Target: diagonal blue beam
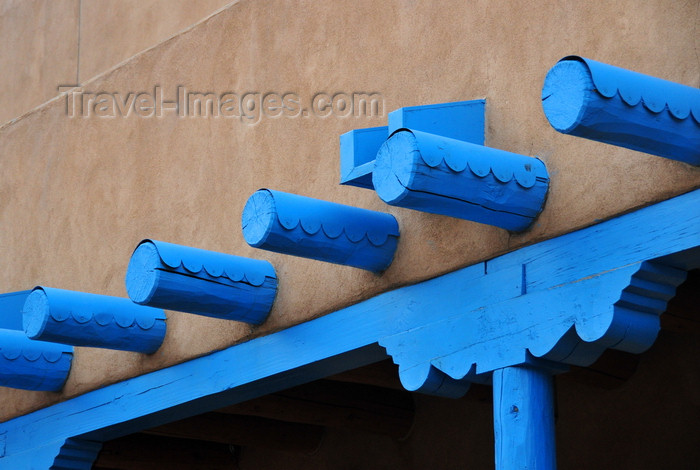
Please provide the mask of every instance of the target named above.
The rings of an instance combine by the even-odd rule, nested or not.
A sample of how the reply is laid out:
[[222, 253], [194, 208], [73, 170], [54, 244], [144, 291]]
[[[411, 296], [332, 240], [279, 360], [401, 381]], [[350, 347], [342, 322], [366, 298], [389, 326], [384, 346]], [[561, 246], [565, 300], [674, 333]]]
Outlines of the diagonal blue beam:
[[[542, 300], [546, 302], [546, 291], [556, 291], [561, 284], [582, 285], [587, 279], [602, 278], [606, 272], [620, 273], [628, 271], [628, 265], [662, 257], [675, 268], [690, 269], [698, 266], [699, 257], [690, 252], [700, 246], [700, 189], [570, 234], [523, 248], [485, 263], [480, 263], [431, 280], [385, 293], [317, 319], [267, 336], [254, 339], [191, 361], [127, 380], [0, 424], [0, 435], [5, 434], [5, 456], [0, 459], [0, 469], [12, 469], [28, 455], [50, 442], [77, 436], [101, 441], [238, 402], [386, 358], [378, 343], [393, 335], [416, 330], [483, 306], [544, 292]], [[685, 251], [684, 261], [669, 256]], [[522, 264], [532, 276], [523, 276]], [[595, 253], [608, 255], [601, 259]]]

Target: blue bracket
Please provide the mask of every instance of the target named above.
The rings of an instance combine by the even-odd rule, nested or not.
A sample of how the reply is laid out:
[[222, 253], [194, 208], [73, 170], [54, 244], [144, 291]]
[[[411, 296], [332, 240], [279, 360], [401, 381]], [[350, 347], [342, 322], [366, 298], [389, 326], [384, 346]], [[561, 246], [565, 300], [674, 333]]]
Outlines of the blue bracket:
[[392, 215], [287, 193], [265, 189], [261, 189], [249, 197], [242, 214], [242, 227], [244, 238], [250, 246], [276, 252], [360, 268], [378, 273], [386, 269], [391, 263], [398, 243], [399, 231], [398, 223]]
[[484, 146], [485, 124], [485, 100], [468, 101], [401, 108], [388, 114], [388, 127], [353, 130], [340, 137], [341, 183], [374, 189], [383, 201], [391, 205], [464, 219], [496, 226], [512, 231], [526, 230], [543, 209], [549, 185], [549, 175], [542, 160]]
[[274, 268], [269, 262], [152, 240], [143, 240], [137, 247], [132, 255], [127, 271], [125, 282], [129, 298], [138, 304], [212, 317], [258, 324], [264, 322], [274, 303], [277, 287], [277, 278]]
[[466, 101], [400, 108], [388, 114], [388, 126], [352, 130], [340, 136], [340, 184], [349, 185], [370, 189], [374, 189], [372, 182], [372, 173], [376, 156], [381, 146], [391, 133], [401, 128], [409, 128], [425, 132], [437, 133], [450, 138], [483, 145], [485, 132], [485, 100]]
[[166, 332], [166, 317], [162, 310], [136, 305], [128, 299], [38, 286], [34, 288], [27, 298], [23, 308], [23, 324], [26, 335], [31, 339], [72, 345], [113, 349], [151, 354], [160, 347]]
[[570, 56], [562, 59], [547, 73], [542, 90], [542, 103], [544, 112], [552, 127], [561, 133], [573, 135], [684, 162], [693, 165], [700, 165], [700, 89], [679, 84], [576, 56]]

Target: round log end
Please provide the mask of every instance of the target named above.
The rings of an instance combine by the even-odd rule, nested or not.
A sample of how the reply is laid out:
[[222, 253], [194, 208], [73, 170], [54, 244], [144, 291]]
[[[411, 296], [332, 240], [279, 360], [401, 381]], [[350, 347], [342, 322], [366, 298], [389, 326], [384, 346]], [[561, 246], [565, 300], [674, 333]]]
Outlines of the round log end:
[[40, 287], [36, 287], [29, 295], [26, 300], [23, 309], [23, 328], [28, 338], [37, 339], [42, 335], [50, 315], [50, 308], [48, 299], [44, 290]]
[[266, 241], [273, 227], [277, 220], [277, 213], [275, 205], [274, 197], [271, 192], [265, 189], [261, 189], [252, 194], [248, 200], [242, 212], [242, 229], [244, 238], [249, 245], [257, 248], [262, 246]]
[[408, 195], [415, 170], [415, 163], [420, 156], [415, 136], [410, 130], [405, 129], [397, 131], [382, 144], [375, 160], [375, 165], [372, 175], [373, 184], [376, 192], [383, 201], [391, 205], [397, 205]]
[[542, 91], [542, 102], [544, 113], [553, 128], [562, 133], [569, 133], [581, 122], [592, 93], [595, 88], [589, 68], [584, 62], [574, 59], [567, 59], [559, 62], [550, 69], [545, 79]]
[[159, 275], [157, 268], [162, 264], [156, 247], [151, 241], [143, 241], [136, 249], [132, 255], [127, 270], [125, 281], [127, 293], [131, 300], [136, 303], [144, 305], [148, 303], [152, 297], [157, 287]]

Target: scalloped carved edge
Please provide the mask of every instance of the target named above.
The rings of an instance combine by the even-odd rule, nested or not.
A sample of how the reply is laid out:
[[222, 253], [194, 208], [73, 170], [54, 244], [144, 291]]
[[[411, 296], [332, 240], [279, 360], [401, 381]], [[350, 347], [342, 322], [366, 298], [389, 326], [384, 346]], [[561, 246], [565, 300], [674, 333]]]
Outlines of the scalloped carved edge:
[[[268, 191], [273, 197], [275, 204], [277, 222], [285, 229], [290, 231], [300, 227], [306, 235], [313, 236], [321, 233], [330, 239], [336, 239], [343, 235], [352, 243], [356, 244], [366, 238], [374, 247], [380, 247], [386, 244], [391, 236], [399, 237], [399, 224], [391, 214], [384, 213], [311, 198], [264, 188], [260, 190]], [[365, 227], [355, 233], [347, 227], [341, 217], [336, 220], [318, 220], [318, 213], [311, 212], [301, 216], [295, 213], [294, 200], [306, 202], [308, 204], [320, 204], [339, 207], [346, 211], [350, 210], [364, 214], [370, 214], [381, 226], [375, 229]], [[281, 195], [281, 198], [274, 197]], [[379, 221], [380, 217], [383, 221]]]
[[700, 90], [692, 87], [665, 80], [579, 56], [572, 55], [562, 58], [559, 62], [570, 60], [580, 61], [586, 65], [590, 73], [598, 94], [606, 98], [612, 98], [617, 95], [628, 105], [634, 107], [641, 103], [649, 112], [657, 114], [665, 110], [675, 118], [681, 120], [687, 119], [691, 115], [696, 123], [700, 125]]
[[137, 247], [144, 243], [150, 243], [154, 245], [162, 264], [175, 271], [181, 270], [192, 275], [205, 275], [213, 279], [225, 278], [233, 282], [243, 282], [258, 287], [265, 283], [266, 278], [277, 279], [274, 267], [267, 261], [248, 258], [170, 243], [151, 239], [143, 239]]
[[[514, 180], [520, 186], [525, 189], [531, 189], [537, 182], [548, 183], [549, 177], [546, 167], [543, 161], [536, 157], [530, 157], [506, 151], [463, 141], [459, 141], [460, 145], [472, 147], [475, 152], [451, 152], [431, 160], [422, 152], [417, 152], [421, 159], [428, 167], [435, 168], [443, 164], [455, 173], [462, 173], [468, 169], [473, 175], [479, 178], [485, 178], [490, 174], [499, 182], [507, 184]], [[523, 161], [522, 172], [519, 165], [514, 171], [512, 161], [504, 162], [500, 159], [490, 158], [483, 154], [487, 152], [509, 155]], [[407, 128], [400, 128], [393, 132], [390, 137], [400, 132], [410, 132], [419, 144], [421, 131], [414, 130]], [[527, 169], [527, 165], [531, 165], [532, 171]]]
[[[512, 349], [503, 350], [512, 366], [528, 362], [532, 357], [555, 364], [589, 365], [606, 349], [611, 348], [634, 353], [641, 353], [653, 344], [659, 329], [659, 315], [665, 311], [666, 304], [675, 294], [675, 288], [684, 281], [686, 274], [684, 270], [671, 267], [657, 261], [645, 261], [610, 272], [611, 278], [599, 282], [607, 282], [607, 293], [598, 292], [590, 305], [583, 305], [582, 310], [596, 308], [596, 316], [603, 315], [610, 318], [610, 323], [594, 321], [589, 323], [572, 314], [569, 325], [561, 323], [553, 327], [556, 337], [546, 338], [542, 333], [551, 330], [552, 325], [546, 324], [544, 330]], [[463, 331], [448, 321], [441, 321], [428, 328], [398, 334], [395, 338], [385, 338], [379, 342], [399, 366], [401, 381], [407, 389], [433, 393], [434, 373], [438, 371], [453, 381], [479, 380], [479, 376], [503, 365], [495, 365], [480, 360], [478, 350], [466, 351], [473, 345], [461, 343], [459, 339], [444, 332], [449, 331]], [[429, 350], [430, 338], [442, 336], [444, 344], [451, 344], [452, 351]], [[561, 293], [565, 299], [571, 290], [565, 287]], [[487, 339], [483, 344], [492, 344], [493, 339]], [[508, 302], [520, 302], [517, 297]], [[606, 273], [591, 278], [605, 277]], [[515, 305], [506, 308], [519, 308]]]
[[91, 469], [102, 448], [103, 443], [80, 438], [66, 438], [58, 453], [55, 457], [51, 469], [54, 470], [62, 470]]
[[49, 308], [49, 315], [55, 321], [60, 323], [71, 319], [80, 325], [93, 322], [103, 327], [113, 324], [125, 329], [135, 325], [145, 331], [152, 329], [159, 320], [166, 321], [166, 315], [162, 309], [138, 305], [125, 298], [106, 296], [95, 294], [88, 294], [80, 292], [66, 291], [60, 289], [37, 286], [33, 290], [42, 290], [48, 297], [48, 293], [53, 292], [59, 295], [64, 292], [76, 295], [82, 294], [104, 299], [110, 302], [123, 302], [127, 308], [118, 310], [121, 316], [115, 316], [114, 312], [118, 309], [111, 305], [107, 311], [100, 311], [99, 302], [88, 312], [71, 310], [66, 312]]
[[41, 359], [49, 363], [56, 363], [66, 354], [72, 356], [74, 349], [70, 346], [50, 342], [30, 340], [22, 331], [12, 330], [0, 329], [0, 338], [11, 336], [13, 337], [11, 342], [3, 341], [2, 347], [0, 347], [0, 353], [7, 361], [14, 361], [21, 358], [29, 362], [35, 362]]

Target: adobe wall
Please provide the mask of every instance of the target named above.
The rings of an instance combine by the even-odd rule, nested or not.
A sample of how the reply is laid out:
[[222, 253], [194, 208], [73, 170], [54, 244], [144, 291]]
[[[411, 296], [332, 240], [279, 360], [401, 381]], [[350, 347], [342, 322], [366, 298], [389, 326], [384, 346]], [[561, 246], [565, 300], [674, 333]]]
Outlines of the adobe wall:
[[[124, 276], [131, 251], [143, 237], [270, 260], [281, 278], [278, 299], [268, 321], [259, 327], [169, 311], [166, 343], [153, 356], [77, 347], [72, 372], [62, 394], [0, 389], [0, 419], [5, 419], [116, 381], [179, 362], [322, 315], [397, 286], [414, 283], [699, 187], [700, 170], [684, 164], [558, 134], [547, 123], [540, 106], [540, 91], [546, 71], [562, 56], [577, 54], [696, 87], [700, 85], [700, 63], [690, 42], [697, 37], [698, 2], [575, 2], [448, 1], [432, 4], [410, 1], [313, 2], [258, 2], [250, 0], [237, 3], [85, 84], [84, 91], [120, 94], [161, 91], [168, 101], [175, 98], [179, 86], [190, 91], [222, 93], [295, 93], [307, 109], [315, 93], [377, 92], [384, 96], [383, 116], [267, 117], [251, 120], [220, 117], [178, 117], [173, 111], [145, 118], [133, 112], [127, 117], [67, 116], [65, 98], [57, 98], [19, 119], [0, 127], [0, 284], [3, 292], [32, 288], [36, 284], [125, 297]], [[488, 99], [486, 145], [544, 159], [553, 180], [545, 209], [531, 231], [517, 235], [476, 223], [385, 206], [372, 191], [338, 185], [338, 135], [354, 128], [384, 125], [387, 112], [399, 107], [479, 98]], [[255, 250], [247, 246], [241, 234], [240, 214], [247, 197], [261, 186], [392, 213], [398, 218], [402, 234], [394, 264], [381, 276], [349, 268]], [[131, 34], [107, 25], [104, 50], [138, 49]], [[87, 74], [109, 63], [96, 60], [85, 68]]]

